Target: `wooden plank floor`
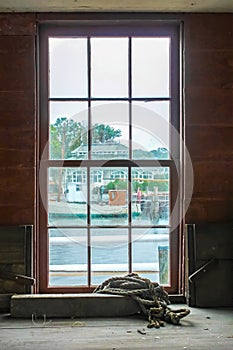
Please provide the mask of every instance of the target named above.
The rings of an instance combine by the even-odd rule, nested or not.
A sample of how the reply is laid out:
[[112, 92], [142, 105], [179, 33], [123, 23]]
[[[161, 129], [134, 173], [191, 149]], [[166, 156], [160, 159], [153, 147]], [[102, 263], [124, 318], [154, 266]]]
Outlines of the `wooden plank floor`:
[[[163, 328], [157, 329], [148, 329], [146, 320], [138, 316], [119, 318], [114, 318], [56, 319], [39, 319], [35, 320], [23, 319], [16, 319], [12, 318], [8, 315], [0, 315], [0, 350], [34, 350], [58, 350], [62, 349], [67, 350], [89, 350], [93, 349], [100, 350], [153, 350], [157, 349], [188, 350], [228, 350], [233, 349], [233, 309], [201, 309], [191, 308], [191, 314], [182, 320], [180, 325], [176, 326], [167, 324]], [[182, 305], [172, 305], [173, 309]]]

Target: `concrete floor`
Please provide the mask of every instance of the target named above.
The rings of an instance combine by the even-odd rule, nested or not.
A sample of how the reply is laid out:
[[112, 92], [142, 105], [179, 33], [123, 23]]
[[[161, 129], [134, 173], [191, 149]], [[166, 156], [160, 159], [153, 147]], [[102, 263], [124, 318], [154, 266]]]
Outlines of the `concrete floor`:
[[[22, 319], [16, 319], [12, 318], [7, 314], [0, 315], [0, 349], [3, 350], [54, 350], [89, 350], [93, 349], [100, 350], [150, 350], [154, 349], [191, 350], [228, 350], [233, 349], [233, 309], [202, 309], [190, 308], [192, 313], [182, 320], [179, 326], [167, 324], [163, 328], [157, 329], [147, 329], [147, 321], [139, 316], [133, 316], [122, 318], [105, 318], [55, 319], [40, 319], [36, 320]], [[171, 305], [175, 308], [181, 307], [181, 305]]]

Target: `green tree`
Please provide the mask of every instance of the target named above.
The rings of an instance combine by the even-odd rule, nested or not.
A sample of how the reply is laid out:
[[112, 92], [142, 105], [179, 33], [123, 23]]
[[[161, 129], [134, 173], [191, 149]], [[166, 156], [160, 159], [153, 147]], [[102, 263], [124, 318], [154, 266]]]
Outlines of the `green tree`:
[[125, 181], [121, 179], [115, 179], [114, 183], [115, 189], [120, 190], [126, 190], [128, 186], [127, 181]]
[[[82, 124], [71, 119], [64, 117], [61, 118], [57, 118], [55, 123], [50, 125], [50, 155], [51, 159], [68, 159], [71, 155], [71, 151], [73, 150], [81, 144], [83, 136], [85, 133]], [[53, 172], [53, 180], [57, 186], [57, 201], [60, 202], [62, 193], [62, 186], [63, 170], [64, 169], [60, 168], [56, 170], [58, 171]]]
[[[57, 118], [55, 123], [50, 125], [50, 153], [51, 159], [66, 159], [71, 157], [71, 152], [82, 144], [87, 145], [87, 128], [81, 123], [65, 117]], [[93, 137], [92, 143], [105, 143], [109, 141], [114, 141], [114, 139], [121, 136], [121, 129], [115, 129], [109, 125], [101, 124], [95, 124], [93, 128], [92, 139]]]
[[109, 141], [114, 141], [114, 139], [120, 137], [121, 135], [121, 130], [119, 129], [115, 129], [112, 127], [108, 125], [102, 124], [95, 124], [93, 129], [92, 138], [93, 138], [92, 142], [95, 143], [105, 143]]
[[[61, 117], [56, 119], [55, 123], [50, 125], [50, 159], [67, 159], [71, 157], [71, 152], [82, 144], [87, 145], [87, 129], [84, 124], [65, 117]], [[113, 141], [117, 137], [121, 137], [121, 130], [112, 128], [108, 125], [100, 124], [95, 124], [93, 130], [93, 142], [104, 143], [108, 141]], [[61, 167], [57, 172], [53, 172], [53, 180], [56, 184], [58, 193], [57, 198], [58, 203], [61, 199], [62, 191], [62, 180], [63, 172]]]
[[169, 152], [166, 148], [162, 147], [157, 148], [156, 150], [152, 150], [151, 153], [152, 154], [154, 158], [159, 159], [168, 159], [169, 157]]
[[71, 151], [78, 147], [83, 142], [83, 138], [87, 139], [86, 138], [86, 131], [83, 125], [79, 122], [75, 122], [74, 120], [66, 118], [67, 117], [57, 118], [55, 123], [50, 125], [50, 147], [51, 159], [66, 159], [71, 156]]

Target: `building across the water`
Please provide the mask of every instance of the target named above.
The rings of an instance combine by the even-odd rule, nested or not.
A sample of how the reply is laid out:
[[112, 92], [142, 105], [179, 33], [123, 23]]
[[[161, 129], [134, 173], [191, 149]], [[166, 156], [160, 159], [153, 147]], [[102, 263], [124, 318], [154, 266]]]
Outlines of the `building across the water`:
[[[128, 158], [129, 151], [127, 146], [124, 145], [120, 143], [114, 142], [108, 142], [106, 143], [96, 143], [92, 144], [91, 149], [92, 160], [93, 159], [124, 159]], [[84, 144], [80, 146], [71, 152], [72, 156], [72, 158], [79, 159], [87, 159], [88, 151], [88, 146]]]

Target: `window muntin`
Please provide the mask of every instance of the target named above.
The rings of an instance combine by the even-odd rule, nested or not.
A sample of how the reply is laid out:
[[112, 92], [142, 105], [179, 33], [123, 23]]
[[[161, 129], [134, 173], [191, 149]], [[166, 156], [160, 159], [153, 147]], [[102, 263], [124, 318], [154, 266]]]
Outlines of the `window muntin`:
[[[48, 225], [44, 223], [45, 232], [49, 232], [55, 228], [62, 231], [64, 226], [71, 230], [73, 226], [85, 228], [86, 242], [86, 258], [85, 283], [83, 279], [69, 284], [68, 279], [59, 288], [76, 286], [90, 288], [97, 280], [93, 278], [95, 264], [91, 240], [91, 232], [95, 231], [100, 224], [95, 221], [92, 208], [94, 191], [91, 184], [96, 177], [97, 171], [99, 184], [103, 183], [102, 170], [98, 169], [99, 163], [108, 161], [112, 171], [112, 175], [116, 180], [123, 179], [128, 181], [125, 198], [125, 206], [127, 210], [127, 216], [121, 222], [105, 223], [102, 230], [110, 231], [119, 227], [125, 231], [127, 238], [126, 249], [127, 253], [121, 258], [126, 259], [127, 271], [128, 272], [136, 269], [138, 256], [133, 253], [134, 249], [133, 239], [137, 240], [136, 230], [138, 222], [134, 220], [133, 209], [134, 200], [137, 195], [133, 188], [133, 172], [141, 168], [140, 177], [141, 184], [149, 179], [154, 180], [149, 168], [157, 168], [157, 173], [164, 176], [164, 171], [159, 168], [166, 169], [168, 176], [167, 182], [169, 190], [159, 194], [160, 198], [167, 203], [166, 223], [162, 222], [170, 251], [167, 258], [168, 265], [171, 253], [174, 263], [174, 256], [173, 249], [177, 251], [176, 242], [173, 238], [172, 242], [175, 247], [171, 246], [169, 217], [173, 200], [172, 187], [174, 173], [173, 168], [174, 162], [170, 153], [174, 148], [169, 122], [174, 123], [177, 127], [178, 95], [174, 89], [175, 85], [179, 91], [179, 82], [174, 83], [174, 76], [178, 79], [178, 62], [172, 62], [173, 50], [177, 50], [177, 32], [169, 31], [161, 36], [156, 30], [148, 37], [144, 36], [140, 38], [126, 35], [122, 37], [104, 37], [98, 38], [84, 35], [72, 38], [87, 48], [87, 54], [83, 55], [86, 61], [86, 69], [82, 70], [82, 75], [85, 71], [84, 85], [81, 90], [76, 84], [76, 92], [64, 90], [64, 93], [56, 92], [51, 82], [56, 80], [52, 75], [56, 73], [50, 69], [50, 93], [48, 91], [48, 104], [50, 108], [48, 125], [56, 122], [56, 113], [70, 120], [74, 119], [80, 123], [79, 138], [85, 141], [85, 147], [75, 152], [69, 145], [67, 153], [53, 154], [50, 141], [50, 153], [48, 165], [49, 173], [53, 167], [59, 174], [61, 165], [57, 166], [56, 159], [64, 159], [62, 165], [63, 171], [67, 168], [75, 173], [78, 168], [86, 174], [84, 181], [86, 187], [85, 194], [86, 204], [83, 200], [84, 209], [84, 218], [72, 218], [72, 225], [67, 217], [61, 224], [59, 216], [54, 218], [52, 211], [49, 212]], [[116, 42], [124, 47], [121, 60], [126, 62], [119, 86], [115, 90], [108, 87], [103, 91], [100, 82], [93, 83], [93, 79], [101, 79], [101, 73], [91, 73], [91, 65], [95, 64], [91, 51], [91, 47], [108, 46], [111, 41]], [[168, 68], [162, 80], [159, 76], [160, 71], [152, 70], [162, 83], [157, 91], [154, 86], [143, 89], [140, 82], [144, 78], [138, 73], [139, 61], [136, 56], [143, 41], [147, 41], [148, 53], [152, 46], [164, 41], [163, 50], [168, 55], [164, 61]], [[121, 150], [119, 157], [119, 150], [108, 149], [96, 152], [93, 134], [96, 121], [102, 121], [103, 113], [107, 114], [104, 120], [105, 124], [116, 128], [116, 119], [121, 132], [120, 138], [124, 140], [125, 150]], [[150, 142], [144, 143], [144, 152], [140, 153], [135, 152], [134, 143], [148, 138], [148, 134], [142, 128], [146, 126], [147, 131], [152, 131]], [[150, 116], [143, 125], [141, 120], [145, 119], [141, 112], [143, 109], [159, 115], [158, 121], [154, 119], [152, 126]], [[159, 230], [161, 224], [148, 222], [141, 229], [146, 238], [149, 229]], [[113, 70], [114, 57], [112, 56], [108, 82], [116, 77]], [[173, 272], [169, 271], [166, 285], [174, 283]], [[48, 31], [46, 35], [49, 40], [59, 40], [56, 36]], [[58, 285], [49, 277], [48, 287], [52, 288]], [[60, 40], [70, 40], [65, 30]], [[72, 214], [72, 203], [64, 203], [69, 208], [68, 212]], [[160, 133], [154, 137], [153, 130], [160, 128]], [[124, 165], [124, 176], [117, 170]], [[162, 115], [162, 125], [164, 120], [166, 127], [162, 128], [159, 120]], [[174, 75], [170, 65], [176, 66], [176, 74]], [[121, 113], [116, 117], [116, 108], [121, 108]], [[49, 290], [42, 280], [43, 290]], [[147, 268], [145, 272], [145, 276], [152, 272]], [[104, 111], [105, 110], [111, 111], [111, 117]], [[155, 146], [157, 147], [157, 152], [151, 152]], [[112, 275], [121, 271], [110, 271]], [[98, 106], [102, 111], [98, 115]], [[50, 140], [53, 136], [50, 128]], [[82, 163], [86, 159], [84, 170]], [[50, 56], [50, 67], [53, 61]], [[145, 67], [145, 75], [149, 76]], [[48, 238], [49, 248], [51, 252], [50, 242]], [[60, 146], [63, 141], [60, 137]], [[78, 192], [76, 183], [75, 191]], [[116, 193], [112, 193], [113, 199]], [[157, 60], [162, 62], [161, 57]], [[126, 84], [127, 88], [121, 87]], [[142, 118], [136, 116], [141, 114]]]

